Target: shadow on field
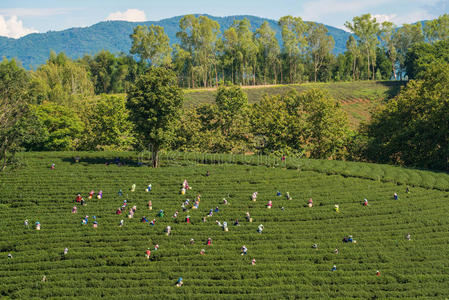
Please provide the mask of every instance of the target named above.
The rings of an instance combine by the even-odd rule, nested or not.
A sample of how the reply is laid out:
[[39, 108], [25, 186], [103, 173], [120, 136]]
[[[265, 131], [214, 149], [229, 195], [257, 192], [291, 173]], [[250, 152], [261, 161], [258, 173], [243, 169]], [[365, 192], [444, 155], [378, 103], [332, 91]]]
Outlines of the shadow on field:
[[110, 165], [134, 167], [139, 166], [138, 162], [136, 159], [130, 158], [118, 157], [114, 158], [108, 157], [66, 157], [68, 158], [63, 158], [62, 161], [71, 163], [72, 164], [89, 165], [93, 164]]
[[379, 83], [381, 84], [388, 88], [388, 93], [387, 91], [388, 96], [387, 97], [387, 101], [397, 96], [401, 90], [402, 87], [405, 87], [407, 82], [405, 81], [383, 81]]

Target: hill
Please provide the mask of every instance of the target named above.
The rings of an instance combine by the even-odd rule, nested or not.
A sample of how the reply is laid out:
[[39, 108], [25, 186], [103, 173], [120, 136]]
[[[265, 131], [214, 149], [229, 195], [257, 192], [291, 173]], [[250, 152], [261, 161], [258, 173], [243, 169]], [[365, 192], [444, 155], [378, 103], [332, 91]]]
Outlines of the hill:
[[[149, 297], [234, 299], [251, 298], [292, 298], [299, 297], [319, 299], [340, 298], [447, 298], [446, 267], [449, 262], [446, 246], [449, 242], [446, 228], [449, 224], [448, 175], [379, 165], [328, 161], [287, 160], [279, 166], [279, 158], [169, 153], [162, 156], [164, 167], [157, 169], [137, 166], [135, 153], [27, 153], [22, 155], [26, 167], [0, 174], [0, 225], [3, 233], [0, 237], [0, 294], [7, 298], [72, 298], [145, 299]], [[103, 199], [87, 200], [87, 206], [79, 206], [76, 214], [70, 213], [75, 196], [79, 192], [87, 199], [87, 192], [103, 190]], [[129, 207], [138, 206], [133, 219], [114, 212], [126, 199]], [[201, 193], [199, 208], [182, 212], [181, 205], [187, 198], [194, 199]], [[179, 194], [180, 186], [186, 178], [192, 188], [185, 196]], [[25, 218], [32, 224], [38, 220], [42, 226], [40, 231], [23, 226]], [[144, 216], [157, 221], [153, 227], [139, 220]], [[202, 218], [216, 206], [219, 210], [202, 223]], [[217, 225], [216, 221], [228, 223], [228, 233]], [[356, 243], [345, 243], [341, 240], [351, 234]], [[116, 157], [126, 165], [106, 164]], [[180, 276], [185, 284], [178, 289], [174, 284]], [[259, 191], [256, 203], [250, 200], [250, 194]], [[243, 244], [248, 248], [248, 255], [240, 255]], [[306, 207], [307, 200], [313, 197], [314, 207]], [[150, 182], [153, 188], [149, 194], [143, 190]], [[149, 261], [144, 257], [148, 247], [152, 251]], [[155, 216], [161, 208], [165, 211], [164, 218]], [[169, 237], [164, 232], [166, 226], [173, 227]], [[264, 224], [263, 234], [256, 232], [259, 224]], [[245, 220], [247, 210], [253, 219], [252, 223]], [[81, 225], [81, 219], [89, 215], [87, 225]], [[360, 205], [365, 197], [370, 202], [367, 207]], [[180, 213], [176, 221], [171, 216], [177, 209]], [[93, 215], [98, 223], [98, 228], [92, 228]], [[284, 194], [288, 191], [294, 199], [288, 201]], [[137, 187], [134, 193], [128, 190], [134, 182]], [[273, 201], [272, 210], [265, 207], [269, 200]], [[152, 201], [153, 211], [147, 208], [148, 200]], [[206, 239], [212, 237], [212, 245], [206, 246]], [[55, 171], [48, 168], [52, 162], [56, 164]], [[119, 188], [125, 192], [124, 197], [117, 194]], [[396, 192], [400, 195], [397, 201], [391, 196]], [[334, 204], [339, 204], [339, 213], [334, 211]], [[80, 163], [75, 163], [74, 156], [80, 156]], [[191, 220], [189, 225], [184, 220], [188, 214]], [[224, 197], [229, 201], [228, 205], [221, 204]], [[118, 226], [121, 219], [125, 219], [123, 227]], [[237, 218], [240, 226], [232, 225]], [[406, 183], [411, 190], [406, 194]], [[411, 240], [404, 238], [409, 232]], [[157, 243], [160, 249], [152, 250]], [[278, 190], [283, 196], [275, 196]], [[67, 246], [68, 254], [62, 254]]]
[[[355, 82], [340, 82], [318, 83], [306, 83], [298, 85], [249, 86], [242, 89], [247, 93], [249, 103], [253, 103], [257, 102], [265, 95], [271, 95], [282, 94], [286, 92], [290, 89], [295, 89], [300, 92], [313, 88], [322, 89], [328, 91], [333, 98], [340, 102], [343, 108], [348, 114], [350, 124], [352, 128], [356, 128], [362, 121], [367, 121], [370, 117], [371, 111], [380, 101], [392, 98], [399, 92], [400, 88], [404, 83], [396, 81], [359, 81]], [[195, 106], [204, 103], [212, 103], [215, 101], [216, 89], [190, 89], [185, 91], [185, 106]]]
[[[28, 35], [19, 39], [0, 38], [0, 56], [9, 58], [16, 58], [21, 61], [24, 67], [29, 68], [35, 68], [47, 60], [51, 50], [58, 52], [64, 52], [70, 57], [76, 59], [88, 54], [92, 55], [102, 50], [107, 50], [113, 53], [118, 53], [122, 52], [128, 54], [131, 47], [131, 41], [129, 37], [132, 32], [134, 27], [138, 25], [150, 25], [152, 24], [162, 26], [169, 37], [172, 44], [178, 42], [176, 35], [179, 25], [179, 21], [183, 16], [172, 17], [158, 21], [138, 22], [112, 21], [101, 22], [91, 26], [83, 28], [73, 28], [61, 31], [50, 31], [46, 33], [37, 33]], [[248, 18], [252, 25], [253, 30], [259, 27], [264, 21], [268, 21], [271, 27], [276, 30], [278, 40], [281, 41], [280, 29], [275, 20], [268, 19], [244, 15], [239, 16], [217, 17], [207, 15], [208, 17], [218, 22], [222, 32], [231, 26], [234, 20], [239, 20], [244, 18]], [[335, 40], [335, 53], [341, 53], [345, 51], [345, 44], [350, 34], [340, 29], [330, 26], [326, 26]]]

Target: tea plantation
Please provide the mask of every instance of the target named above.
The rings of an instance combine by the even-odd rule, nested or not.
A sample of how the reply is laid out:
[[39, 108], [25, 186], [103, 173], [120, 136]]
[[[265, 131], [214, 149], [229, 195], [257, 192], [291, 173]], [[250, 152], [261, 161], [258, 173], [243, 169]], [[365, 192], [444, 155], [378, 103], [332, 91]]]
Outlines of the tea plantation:
[[[158, 169], [138, 165], [136, 156], [131, 153], [30, 153], [21, 155], [25, 166], [0, 173], [0, 299], [68, 298], [89, 299], [175, 299], [262, 299], [309, 298], [320, 299], [429, 298], [446, 299], [449, 295], [449, 175], [377, 165], [322, 161], [288, 160], [282, 162], [276, 158], [254, 158], [196, 155], [167, 155], [162, 157], [162, 167]], [[198, 209], [183, 211], [181, 206], [187, 198], [192, 204], [199, 193], [201, 197]], [[103, 199], [87, 199], [90, 190], [103, 191]], [[179, 192], [185, 178], [191, 188], [184, 196]], [[126, 199], [129, 206], [121, 216], [115, 213]], [[73, 201], [79, 192], [86, 201], [85, 207]], [[134, 204], [138, 207], [133, 218], [127, 218], [126, 213]], [[150, 220], [157, 219], [154, 226], [140, 221], [143, 216]], [[219, 210], [202, 222], [204, 217], [217, 206]], [[257, 202], [251, 201], [251, 193], [258, 191]], [[229, 232], [215, 223], [228, 223]], [[247, 255], [240, 255], [243, 244], [248, 248]], [[341, 241], [350, 234], [356, 242]], [[183, 287], [175, 286], [179, 277], [183, 278]], [[89, 216], [87, 225], [80, 225], [85, 215]], [[247, 222], [245, 213], [250, 212], [253, 222]], [[144, 255], [149, 247], [152, 252], [149, 260]], [[256, 231], [260, 223], [265, 227], [261, 234]], [[39, 231], [33, 228], [36, 221], [42, 225]], [[171, 234], [167, 236], [164, 230], [171, 225]], [[313, 207], [307, 207], [309, 198], [313, 198]], [[166, 213], [164, 217], [156, 216], [161, 209]], [[270, 199], [273, 205], [270, 210], [265, 206]], [[148, 184], [153, 184], [150, 192], [144, 191]], [[93, 215], [98, 223], [98, 228], [93, 227]], [[70, 212], [75, 204], [78, 208], [77, 213]], [[335, 204], [340, 205], [338, 214], [334, 209]], [[369, 206], [361, 205], [366, 197]], [[133, 193], [130, 189], [134, 183], [137, 187]], [[213, 244], [205, 245], [210, 236]], [[393, 199], [394, 192], [400, 196], [397, 200]], [[178, 210], [177, 220], [171, 217]], [[23, 223], [27, 219], [30, 224], [28, 228]], [[184, 222], [189, 214], [191, 223]], [[293, 198], [287, 201], [286, 192]], [[233, 226], [237, 218], [240, 226]], [[148, 209], [149, 199], [153, 209]]]

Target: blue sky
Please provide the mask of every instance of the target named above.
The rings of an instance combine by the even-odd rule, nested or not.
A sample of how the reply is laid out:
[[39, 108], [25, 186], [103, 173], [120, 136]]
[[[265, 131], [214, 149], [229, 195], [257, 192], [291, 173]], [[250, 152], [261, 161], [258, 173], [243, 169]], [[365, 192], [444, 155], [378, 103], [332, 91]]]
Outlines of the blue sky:
[[342, 28], [345, 21], [351, 20], [353, 16], [369, 13], [374, 14], [380, 21], [389, 20], [398, 25], [415, 22], [419, 20], [431, 19], [445, 13], [449, 13], [449, 0], [157, 0], [129, 0], [125, 1], [107, 0], [0, 0], [0, 35], [17, 38], [32, 32], [45, 32], [51, 30], [60, 30], [73, 27], [83, 27], [92, 25], [101, 21], [115, 19], [133, 21], [158, 20], [169, 17], [191, 13], [205, 13], [217, 16], [247, 14], [274, 19], [278, 19], [282, 16], [289, 15], [299, 16], [308, 21], [315, 21]]

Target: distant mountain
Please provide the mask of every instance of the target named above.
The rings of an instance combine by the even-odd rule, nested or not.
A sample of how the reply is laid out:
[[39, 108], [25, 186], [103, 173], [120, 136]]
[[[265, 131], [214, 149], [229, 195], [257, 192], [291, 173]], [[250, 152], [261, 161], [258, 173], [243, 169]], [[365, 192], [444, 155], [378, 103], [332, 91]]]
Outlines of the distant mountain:
[[[19, 39], [0, 37], [0, 56], [5, 57], [9, 59], [16, 58], [21, 61], [25, 68], [34, 68], [46, 62], [49, 56], [50, 51], [63, 52], [71, 58], [76, 59], [81, 57], [86, 54], [93, 55], [102, 50], [108, 50], [113, 53], [118, 53], [123, 52], [128, 54], [131, 46], [131, 40], [129, 36], [133, 32], [133, 28], [138, 25], [150, 25], [152, 24], [162, 26], [169, 37], [171, 44], [177, 43], [176, 33], [179, 29], [179, 20], [184, 16], [179, 16], [157, 21], [139, 22], [111, 21], [101, 22], [89, 27], [81, 28], [72, 28], [61, 31], [50, 31], [46, 33], [38, 33], [30, 34]], [[275, 20], [268, 19], [245, 15], [222, 17], [206, 16], [218, 22], [222, 32], [231, 26], [234, 20], [240, 20], [247, 17], [250, 20], [253, 30], [259, 27], [264, 21], [268, 21], [271, 27], [277, 31], [277, 38], [281, 41], [280, 29]], [[335, 44], [334, 54], [345, 52], [345, 45], [350, 33], [334, 27], [326, 26], [330, 35], [334, 36]]]

